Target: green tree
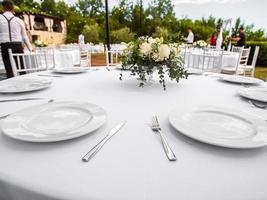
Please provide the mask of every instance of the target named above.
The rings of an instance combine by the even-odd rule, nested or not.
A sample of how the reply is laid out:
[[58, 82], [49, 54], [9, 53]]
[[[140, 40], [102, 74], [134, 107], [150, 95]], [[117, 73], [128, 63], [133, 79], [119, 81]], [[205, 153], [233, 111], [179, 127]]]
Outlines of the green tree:
[[114, 43], [119, 43], [123, 42], [127, 43], [134, 40], [135, 36], [135, 34], [131, 32], [129, 28], [127, 27], [125, 27], [118, 30], [112, 31], [111, 32], [111, 42]]
[[56, 5], [55, 0], [43, 0], [41, 4], [41, 11], [48, 14], [53, 15], [57, 14], [56, 13]]
[[85, 25], [83, 29], [83, 33], [85, 37], [85, 39], [86, 41], [91, 43], [95, 43], [95, 44], [100, 42], [100, 28], [98, 24], [96, 23], [92, 25]]
[[64, 0], [61, 0], [57, 2], [55, 8], [56, 6], [56, 15], [59, 17], [66, 19], [68, 16], [69, 11], [69, 7]]
[[76, 6], [78, 10], [79, 11], [80, 11], [83, 16], [96, 17], [102, 14], [103, 14], [104, 5], [103, 4], [102, 0], [78, 0], [77, 4], [76, 2]]

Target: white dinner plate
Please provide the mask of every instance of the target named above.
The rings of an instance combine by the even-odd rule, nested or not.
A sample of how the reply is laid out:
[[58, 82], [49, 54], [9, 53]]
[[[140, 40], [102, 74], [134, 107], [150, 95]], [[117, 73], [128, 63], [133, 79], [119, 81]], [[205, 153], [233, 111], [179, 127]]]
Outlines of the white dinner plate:
[[227, 108], [223, 108], [210, 106], [204, 106], [198, 107], [182, 108], [178, 110], [173, 111], [169, 116], [169, 122], [176, 130], [185, 135], [192, 138], [202, 142], [218, 146], [232, 148], [248, 149], [253, 148], [257, 148], [262, 147], [267, 145], [267, 122], [260, 118], [252, 115], [235, 110]]
[[51, 142], [67, 140], [79, 137], [90, 133], [101, 127], [105, 123], [106, 119], [106, 114], [104, 110], [100, 107], [96, 105], [85, 102], [53, 102], [27, 108], [10, 115], [2, 121], [1, 128], [3, 133], [8, 136], [15, 139], [32, 142]]
[[65, 68], [57, 68], [53, 69], [53, 72], [56, 73], [68, 74], [72, 74], [83, 73], [87, 71], [89, 69], [82, 67], [67, 67]]
[[253, 85], [261, 84], [263, 81], [262, 80], [250, 77], [241, 76], [231, 75], [226, 75], [221, 77], [221, 80], [228, 82], [242, 84], [255, 84]]
[[203, 70], [199, 69], [192, 68], [188, 68], [186, 69], [187, 73], [187, 74], [192, 75], [202, 75], [203, 74]]
[[0, 93], [18, 93], [29, 92], [44, 89], [50, 86], [52, 82], [52, 79], [50, 78], [32, 77], [26, 77], [22, 76], [20, 77], [13, 78], [5, 80], [4, 80], [0, 82]]
[[267, 88], [265, 87], [255, 87], [257, 88], [253, 87], [255, 88], [243, 88], [239, 90], [238, 89], [238, 93], [239, 95], [248, 99], [264, 102], [266, 102], [267, 104]]

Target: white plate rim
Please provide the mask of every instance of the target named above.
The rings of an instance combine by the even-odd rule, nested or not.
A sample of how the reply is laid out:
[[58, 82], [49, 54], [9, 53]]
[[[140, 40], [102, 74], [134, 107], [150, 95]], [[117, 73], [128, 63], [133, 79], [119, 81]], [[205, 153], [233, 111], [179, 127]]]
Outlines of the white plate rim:
[[267, 88], [265, 87], [255, 87], [253, 88], [244, 88], [237, 90], [238, 95], [247, 99], [258, 101], [267, 103], [267, 99], [264, 99], [258, 98], [254, 96], [249, 95], [248, 93], [251, 91], [260, 89], [264, 90], [265, 89], [267, 93]]
[[[67, 101], [57, 101], [59, 102], [55, 102], [37, 105], [20, 110], [8, 116], [7, 118], [3, 119], [0, 125], [0, 128], [3, 134], [11, 138], [22, 141], [29, 142], [45, 143], [48, 142], [56, 142], [74, 139], [91, 133], [95, 131], [101, 127], [106, 123], [107, 119], [107, 115], [105, 110], [101, 107], [95, 104], [92, 104], [87, 102]], [[3, 127], [4, 126], [6, 121], [12, 119], [12, 117], [29, 110], [30, 109], [37, 109], [41, 107], [41, 106], [50, 105], [52, 106], [57, 105], [66, 105], [78, 104], [85, 105], [85, 103], [88, 107], [88, 111], [92, 114], [92, 118], [89, 123], [97, 123], [97, 125], [89, 131], [82, 131], [82, 132], [78, 134], [67, 135], [59, 135], [56, 137], [49, 137], [49, 135], [47, 135], [48, 137], [39, 138], [37, 137], [28, 138], [30, 137], [24, 137], [20, 135], [14, 135], [7, 132]], [[102, 115], [100, 116], [95, 116], [93, 115], [97, 112], [98, 112]], [[99, 122], [95, 122], [94, 120], [99, 120]]]
[[23, 93], [37, 91], [45, 89], [51, 86], [53, 81], [52, 79], [46, 78], [29, 77], [15, 77], [13, 78], [1, 81], [0, 84], [4, 83], [5, 84], [6, 82], [19, 81], [17, 80], [26, 81], [24, 80], [28, 81], [36, 79], [36, 82], [40, 80], [41, 81], [47, 81], [47, 82], [41, 84], [44, 84], [40, 87], [36, 87], [36, 88], [20, 90], [14, 91], [15, 90], [7, 91], [9, 90], [4, 91], [0, 89], [0, 93], [4, 94], [17, 93]]
[[[232, 83], [244, 84], [257, 85], [262, 83], [263, 82], [262, 80], [250, 77], [239, 76], [235, 75], [223, 75], [225, 76], [221, 76], [220, 80], [221, 80]], [[242, 78], [241, 77], [252, 81], [241, 81], [240, 79], [238, 80], [233, 78], [240, 78], [238, 77]]]
[[196, 137], [194, 134], [190, 134], [190, 131], [182, 130], [181, 129], [181, 128], [176, 126], [173, 121], [173, 117], [178, 113], [176, 113], [177, 111], [182, 113], [185, 114], [189, 111], [193, 110], [194, 109], [204, 109], [206, 108], [210, 110], [211, 109], [218, 109], [218, 111], [229, 112], [229, 114], [235, 115], [244, 118], [243, 115], [247, 115], [250, 119], [252, 119], [261, 124], [264, 124], [267, 129], [267, 122], [257, 116], [249, 114], [248, 113], [237, 110], [231, 108], [214, 106], [192, 106], [190, 107], [185, 107], [173, 110], [169, 115], [168, 120], [172, 127], [179, 133], [197, 141], [211, 145], [216, 146], [227, 148], [236, 149], [250, 149], [261, 148], [267, 146], [267, 140], [262, 142], [261, 144], [246, 146], [231, 145], [223, 143], [211, 141], [207, 141], [207, 140], [200, 137]]
[[74, 74], [83, 73], [87, 71], [88, 69], [77, 67], [72, 67], [70, 68], [56, 68], [52, 69], [53, 74], [54, 73], [67, 74]]

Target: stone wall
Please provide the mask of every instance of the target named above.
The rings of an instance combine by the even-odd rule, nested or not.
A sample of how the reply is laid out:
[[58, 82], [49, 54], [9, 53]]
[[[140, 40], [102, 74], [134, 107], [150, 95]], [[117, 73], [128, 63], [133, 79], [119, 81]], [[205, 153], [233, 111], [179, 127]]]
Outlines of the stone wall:
[[65, 38], [67, 33], [66, 20], [61, 20], [60, 23], [62, 28], [62, 32], [53, 32], [53, 20], [55, 19], [57, 19], [50, 16], [43, 16], [46, 28], [47, 27], [48, 28], [47, 31], [38, 30], [34, 30], [34, 26], [35, 22], [34, 20], [35, 16], [33, 13], [29, 14], [25, 14], [27, 13], [23, 14], [23, 18], [25, 23], [25, 27], [27, 28], [28, 35], [31, 42], [35, 42], [33, 40], [33, 38], [41, 40], [45, 42], [49, 45], [55, 45], [64, 44]]

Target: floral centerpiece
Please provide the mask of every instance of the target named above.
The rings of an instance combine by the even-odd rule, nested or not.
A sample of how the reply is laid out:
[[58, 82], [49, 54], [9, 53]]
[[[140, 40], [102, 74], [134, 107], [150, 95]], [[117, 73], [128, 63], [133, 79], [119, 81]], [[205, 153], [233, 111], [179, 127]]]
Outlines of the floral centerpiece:
[[[181, 78], [187, 78], [187, 74], [184, 68], [184, 62], [180, 55], [179, 48], [178, 44], [165, 44], [163, 38], [152, 38], [147, 36], [138, 38], [135, 42], [130, 42], [127, 46], [122, 55], [122, 69], [126, 69], [131, 70], [131, 75], [136, 76], [140, 82], [140, 87], [144, 86], [147, 81], [154, 71], [157, 71], [159, 78], [159, 83], [161, 83], [165, 91], [166, 88], [165, 75], [167, 74], [171, 80], [176, 80], [178, 83]], [[122, 80], [122, 72], [120, 75], [120, 80]]]
[[194, 48], [195, 47], [200, 48], [204, 48], [208, 46], [208, 45], [204, 40], [200, 40], [193, 43]]
[[47, 46], [46, 42], [45, 42], [41, 40], [36, 40], [34, 44], [35, 44], [36, 47], [47, 47]]

